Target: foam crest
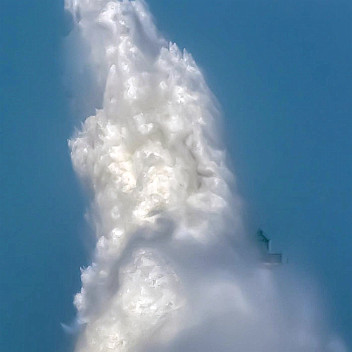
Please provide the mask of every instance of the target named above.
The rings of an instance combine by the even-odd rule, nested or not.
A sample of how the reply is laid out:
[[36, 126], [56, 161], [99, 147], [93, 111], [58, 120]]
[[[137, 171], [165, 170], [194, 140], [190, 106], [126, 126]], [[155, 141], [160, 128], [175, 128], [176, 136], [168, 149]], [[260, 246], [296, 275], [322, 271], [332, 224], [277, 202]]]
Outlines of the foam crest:
[[78, 350], [96, 350], [98, 343], [100, 350], [129, 351], [136, 347], [150, 330], [163, 321], [163, 329], [172, 312], [182, 307], [183, 298], [174, 285], [178, 278], [168, 265], [156, 265], [154, 252], [141, 250], [135, 260], [121, 269], [122, 262], [131, 255], [130, 246], [142, 246], [133, 238], [167, 237], [171, 247], [174, 240], [184, 241], [191, 240], [206, 243], [223, 234], [222, 226], [230, 198], [230, 193], [225, 177], [230, 175], [225, 166], [223, 153], [214, 147], [213, 121], [218, 115], [213, 99], [195, 62], [186, 51], [181, 52], [175, 44], [168, 44], [158, 36], [149, 14], [141, 2], [74, 1], [66, 6], [75, 14], [79, 36], [88, 44], [89, 62], [96, 76], [97, 85], [105, 86], [102, 107], [84, 121], [80, 130], [69, 143], [75, 170], [91, 189], [97, 238], [97, 247], [93, 264], [82, 271], [82, 291], [74, 297], [80, 320], [85, 322], [87, 326]]
[[[219, 146], [219, 113], [214, 99], [191, 55], [166, 42], [158, 33], [145, 4], [140, 1], [66, 0], [66, 9], [72, 13], [75, 25], [68, 39], [76, 48], [76, 67], [79, 79], [93, 87], [88, 89], [82, 83], [76, 93], [78, 103], [95, 112], [85, 119], [80, 128], [69, 142], [74, 168], [91, 193], [91, 216], [96, 236], [96, 246], [91, 265], [81, 271], [82, 288], [74, 300], [82, 327], [76, 347], [76, 352], [195, 351], [208, 351], [213, 342], [217, 351], [249, 350], [264, 351], [314, 351], [325, 346], [315, 326], [307, 336], [307, 324], [301, 324], [302, 315], [286, 319], [293, 312], [286, 308], [280, 311], [281, 297], [271, 273], [257, 267], [242, 231], [240, 202], [230, 186], [233, 176], [226, 166], [224, 153]], [[313, 313], [308, 310], [305, 322], [314, 324]], [[301, 301], [295, 297], [289, 303], [300, 308]]]

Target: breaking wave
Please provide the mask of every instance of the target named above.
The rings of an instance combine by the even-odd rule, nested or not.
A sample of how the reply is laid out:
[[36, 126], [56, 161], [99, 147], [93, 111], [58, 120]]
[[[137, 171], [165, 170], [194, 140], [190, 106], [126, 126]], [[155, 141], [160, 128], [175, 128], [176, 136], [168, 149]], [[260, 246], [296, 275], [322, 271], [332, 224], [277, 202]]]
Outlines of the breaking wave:
[[66, 0], [66, 9], [72, 14], [74, 26], [67, 40], [72, 62], [71, 69], [75, 105], [80, 114], [90, 113], [69, 143], [74, 168], [91, 195], [90, 218], [96, 234], [96, 246], [91, 265], [81, 271], [82, 288], [73, 300], [78, 312], [77, 320], [81, 327], [76, 348], [76, 352], [140, 351], [344, 351], [343, 346], [327, 337], [326, 328], [318, 324], [319, 312], [313, 295], [285, 276], [262, 267], [257, 262], [253, 246], [245, 236], [241, 220], [241, 203], [234, 189], [233, 175], [227, 168], [219, 130], [220, 115], [215, 100], [205, 82], [204, 77], [190, 54], [167, 42], [158, 33], [145, 3], [140, 1]]

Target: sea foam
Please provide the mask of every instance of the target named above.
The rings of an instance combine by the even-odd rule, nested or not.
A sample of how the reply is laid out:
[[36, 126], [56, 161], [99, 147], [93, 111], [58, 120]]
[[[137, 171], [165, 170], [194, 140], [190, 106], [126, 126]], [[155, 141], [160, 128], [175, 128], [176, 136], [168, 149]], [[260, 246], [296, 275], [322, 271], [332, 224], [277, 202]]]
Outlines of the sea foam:
[[326, 340], [316, 321], [316, 312], [308, 294], [302, 299], [298, 293], [289, 292], [292, 284], [281, 285], [273, 272], [259, 265], [244, 233], [241, 218], [241, 202], [234, 189], [234, 177], [226, 165], [225, 154], [221, 148], [219, 128], [220, 116], [216, 102], [192, 56], [161, 37], [158, 33], [145, 3], [137, 1], [67, 0], [66, 9], [72, 14], [74, 26], [67, 40], [72, 50], [73, 69], [76, 73], [74, 98], [79, 110], [91, 112], [69, 143], [74, 168], [91, 195], [90, 217], [96, 236], [96, 246], [91, 265], [81, 271], [82, 288], [74, 300], [81, 326], [76, 352], [139, 351], [324, 351]]

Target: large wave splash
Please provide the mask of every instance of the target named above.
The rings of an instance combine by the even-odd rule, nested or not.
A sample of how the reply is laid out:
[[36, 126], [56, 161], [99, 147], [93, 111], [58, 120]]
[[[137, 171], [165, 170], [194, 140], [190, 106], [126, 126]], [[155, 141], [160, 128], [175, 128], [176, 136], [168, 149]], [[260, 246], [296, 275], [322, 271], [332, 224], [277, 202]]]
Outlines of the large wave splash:
[[91, 266], [82, 270], [82, 288], [74, 300], [82, 327], [76, 348], [76, 352], [137, 351], [232, 351], [309, 351], [339, 350], [325, 348], [326, 342], [316, 325], [308, 301], [291, 295], [289, 307], [282, 301], [280, 290], [270, 271], [257, 268], [243, 234], [240, 211], [240, 202], [230, 186], [234, 178], [226, 166], [224, 153], [219, 147], [219, 113], [214, 99], [205, 82], [202, 74], [190, 54], [167, 42], [158, 34], [145, 4], [141, 1], [67, 0], [66, 7], [72, 14], [75, 25], [70, 35], [71, 41], [81, 48], [77, 66], [94, 90], [79, 102], [98, 109], [87, 119], [69, 143], [74, 168], [90, 191], [92, 201], [90, 215], [96, 231], [96, 247]]

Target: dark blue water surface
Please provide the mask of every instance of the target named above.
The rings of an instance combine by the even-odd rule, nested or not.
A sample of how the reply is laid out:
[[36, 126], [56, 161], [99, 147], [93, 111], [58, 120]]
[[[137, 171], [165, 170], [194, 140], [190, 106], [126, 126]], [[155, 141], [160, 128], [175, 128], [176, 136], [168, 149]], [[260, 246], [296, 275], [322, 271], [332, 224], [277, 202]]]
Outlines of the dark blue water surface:
[[1, 58], [0, 66], [1, 114], [0, 122], [1, 164], [1, 193], [0, 214], [1, 218], [0, 275], [0, 351], [32, 352], [68, 351], [69, 339], [63, 332], [59, 322], [69, 322], [74, 316], [72, 302], [73, 294], [79, 290], [79, 267], [85, 263], [85, 250], [80, 234], [84, 231], [82, 219], [83, 206], [79, 188], [72, 170], [66, 141], [73, 131], [73, 120], [69, 117], [61, 81], [60, 62], [60, 43], [63, 26], [63, 6], [62, 2], [39, 0], [18, 2], [5, 0], [1, 2], [0, 46]]

